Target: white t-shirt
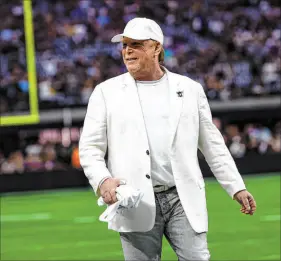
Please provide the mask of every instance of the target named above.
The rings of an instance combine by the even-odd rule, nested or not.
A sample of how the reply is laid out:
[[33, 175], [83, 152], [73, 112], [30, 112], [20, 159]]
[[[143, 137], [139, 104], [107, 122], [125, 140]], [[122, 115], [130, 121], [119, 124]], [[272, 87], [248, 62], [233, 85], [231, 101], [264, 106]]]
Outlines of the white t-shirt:
[[169, 156], [169, 128], [170, 130], [169, 122], [170, 110], [169, 93], [169, 89], [167, 76], [165, 73], [162, 78], [156, 81], [136, 81], [140, 102], [144, 118], [150, 148], [151, 166], [151, 175], [153, 186], [158, 185], [167, 185], [171, 187], [175, 185], [174, 179], [173, 177], [171, 164]]

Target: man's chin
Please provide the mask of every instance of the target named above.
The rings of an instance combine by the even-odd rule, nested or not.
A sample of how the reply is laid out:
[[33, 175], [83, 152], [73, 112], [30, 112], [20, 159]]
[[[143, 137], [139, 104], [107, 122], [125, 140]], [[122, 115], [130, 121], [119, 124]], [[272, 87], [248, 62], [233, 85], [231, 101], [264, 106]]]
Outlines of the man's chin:
[[140, 68], [138, 66], [134, 66], [130, 65], [129, 66], [127, 65], [126, 67], [128, 71], [132, 74], [135, 74], [139, 72]]

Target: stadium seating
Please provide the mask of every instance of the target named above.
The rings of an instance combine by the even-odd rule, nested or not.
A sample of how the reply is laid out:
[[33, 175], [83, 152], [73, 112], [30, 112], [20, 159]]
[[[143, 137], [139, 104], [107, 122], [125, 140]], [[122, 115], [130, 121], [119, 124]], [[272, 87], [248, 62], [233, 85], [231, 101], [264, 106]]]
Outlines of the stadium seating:
[[[281, 57], [280, 9], [277, 1], [234, 1], [224, 1], [223, 5], [215, 1], [124, 1], [110, 0], [104, 1], [97, 0], [93, 1], [86, 0], [60, 1], [33, 0], [34, 31], [37, 65], [38, 90], [41, 109], [47, 109], [68, 106], [85, 106], [93, 90], [98, 83], [125, 71], [120, 54], [120, 46], [110, 43], [111, 36], [122, 31], [126, 22], [133, 17], [141, 16], [155, 19], [162, 26], [165, 36], [165, 66], [172, 71], [188, 76], [200, 82], [204, 87], [209, 100], [232, 100], [250, 96], [262, 97], [280, 93]], [[23, 11], [19, 0], [1, 4], [1, 16], [5, 22], [1, 26], [0, 46], [2, 59], [1, 63], [0, 84], [1, 112], [13, 111], [25, 108], [29, 105], [20, 98], [11, 109], [9, 103], [9, 97], [6, 93], [10, 85], [14, 85], [17, 95], [25, 94], [26, 90], [26, 71], [23, 20]], [[21, 67], [19, 74], [15, 68]]]

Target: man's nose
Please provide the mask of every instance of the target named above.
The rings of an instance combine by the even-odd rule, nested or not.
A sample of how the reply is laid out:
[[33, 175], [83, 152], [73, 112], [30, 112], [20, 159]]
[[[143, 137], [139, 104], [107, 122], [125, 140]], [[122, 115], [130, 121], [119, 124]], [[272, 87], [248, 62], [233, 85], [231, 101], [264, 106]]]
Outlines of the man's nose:
[[133, 50], [128, 44], [125, 49], [126, 54], [127, 53], [131, 53]]

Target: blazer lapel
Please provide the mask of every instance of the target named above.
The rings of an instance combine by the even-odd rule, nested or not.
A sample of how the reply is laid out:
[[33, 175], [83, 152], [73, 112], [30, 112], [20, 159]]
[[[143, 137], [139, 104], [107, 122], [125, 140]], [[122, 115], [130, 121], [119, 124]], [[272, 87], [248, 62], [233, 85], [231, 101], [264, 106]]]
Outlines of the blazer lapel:
[[180, 117], [182, 111], [184, 95], [183, 89], [180, 88], [180, 81], [179, 77], [175, 74], [170, 72], [166, 69], [165, 69], [167, 73], [168, 77], [169, 88], [170, 102], [170, 120], [169, 118], [170, 126], [170, 144], [169, 142], [170, 147], [172, 146], [177, 129]]
[[124, 76], [124, 90], [126, 94], [126, 101], [123, 102], [128, 102], [129, 106], [128, 105], [128, 110], [130, 110], [130, 114], [132, 114], [133, 115], [138, 127], [139, 133], [139, 134], [143, 136], [145, 142], [148, 144], [148, 140], [143, 113], [142, 110], [138, 93], [136, 83], [133, 77], [128, 73], [127, 72]]

